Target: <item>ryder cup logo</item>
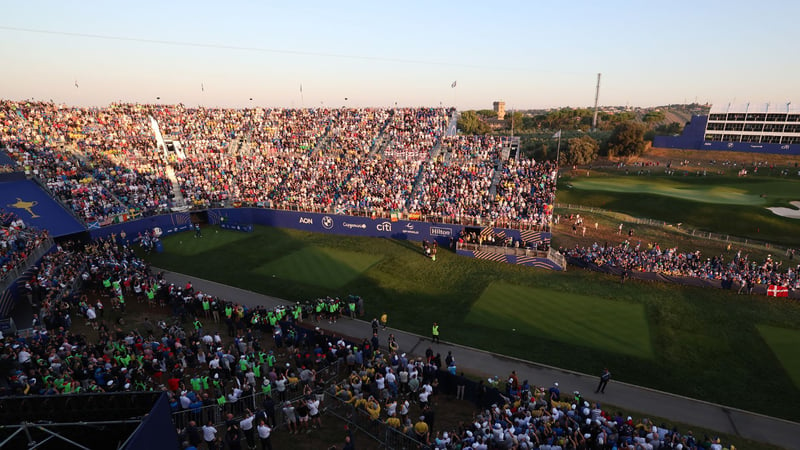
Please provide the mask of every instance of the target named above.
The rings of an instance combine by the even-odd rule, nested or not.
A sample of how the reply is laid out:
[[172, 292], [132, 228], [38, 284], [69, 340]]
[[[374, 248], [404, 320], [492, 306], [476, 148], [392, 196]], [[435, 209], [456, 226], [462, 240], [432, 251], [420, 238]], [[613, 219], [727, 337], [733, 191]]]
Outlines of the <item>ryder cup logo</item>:
[[333, 227], [334, 223], [332, 218], [329, 216], [324, 216], [321, 221], [323, 228], [328, 229], [334, 228]]

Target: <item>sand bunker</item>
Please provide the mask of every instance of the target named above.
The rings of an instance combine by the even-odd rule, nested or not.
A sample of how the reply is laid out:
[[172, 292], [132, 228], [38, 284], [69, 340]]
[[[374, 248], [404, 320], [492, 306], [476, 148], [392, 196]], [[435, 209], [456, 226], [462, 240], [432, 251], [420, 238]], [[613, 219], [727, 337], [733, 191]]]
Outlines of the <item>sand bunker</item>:
[[768, 209], [775, 214], [784, 217], [794, 219], [800, 219], [800, 201], [793, 201], [789, 203], [795, 208], [777, 207], [770, 207], [766, 209]]

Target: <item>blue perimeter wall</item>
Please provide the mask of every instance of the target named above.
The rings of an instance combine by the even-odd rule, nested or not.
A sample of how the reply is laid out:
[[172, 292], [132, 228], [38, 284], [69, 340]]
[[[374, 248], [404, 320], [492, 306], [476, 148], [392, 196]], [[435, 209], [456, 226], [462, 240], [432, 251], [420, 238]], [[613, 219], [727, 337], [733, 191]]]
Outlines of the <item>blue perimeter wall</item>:
[[[423, 241], [421, 240], [435, 241], [441, 246], [450, 246], [451, 238], [457, 239], [465, 227], [460, 225], [400, 220], [393, 222], [388, 219], [317, 213], [298, 212], [257, 208], [208, 209], [208, 219], [211, 224], [219, 224], [224, 220], [225, 224], [259, 225], [349, 236], [382, 237], [402, 240]], [[92, 237], [106, 237], [113, 233], [117, 235], [124, 230], [128, 240], [135, 239], [140, 232], [159, 227], [164, 235], [190, 230], [192, 226], [190, 213], [174, 213], [172, 214], [150, 217], [90, 230]], [[550, 232], [526, 231], [501, 228], [485, 228], [481, 231], [531, 242], [548, 241], [552, 238]], [[504, 258], [503, 262], [559, 269], [554, 263], [547, 264], [540, 258], [528, 260], [523, 258], [511, 261]], [[470, 252], [460, 253], [466, 256], [477, 257]]]
[[[465, 227], [461, 225], [401, 220], [393, 222], [389, 219], [317, 213], [299, 212], [258, 208], [227, 208], [207, 210], [209, 223], [217, 225], [223, 220], [229, 224], [251, 224], [349, 236], [384, 237], [396, 239], [420, 241], [425, 240], [436, 241], [441, 245], [449, 245], [451, 237], [457, 239]], [[89, 230], [93, 238], [104, 237], [114, 234], [118, 235], [124, 230], [128, 240], [132, 240], [141, 232], [159, 227], [165, 235], [191, 229], [192, 223], [190, 213], [174, 213], [149, 217]], [[487, 230], [499, 235], [532, 241], [550, 240], [552, 233], [499, 228]]]
[[757, 153], [800, 155], [800, 144], [781, 144], [705, 141], [705, 132], [708, 116], [701, 116], [695, 115], [687, 125], [680, 136], [654, 136], [653, 148], [666, 148], [696, 150], [731, 151]]

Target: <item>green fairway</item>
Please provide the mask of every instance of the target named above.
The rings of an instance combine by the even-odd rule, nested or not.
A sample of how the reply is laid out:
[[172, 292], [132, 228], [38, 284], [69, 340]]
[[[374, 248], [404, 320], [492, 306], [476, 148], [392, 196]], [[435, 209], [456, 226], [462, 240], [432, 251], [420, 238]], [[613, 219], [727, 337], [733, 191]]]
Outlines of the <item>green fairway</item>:
[[371, 266], [382, 260], [381, 256], [321, 247], [307, 247], [257, 267], [253, 272], [266, 276], [270, 276], [331, 289], [341, 288], [359, 276]]
[[798, 343], [800, 343], [800, 330], [796, 330], [780, 327], [776, 327], [762, 324], [758, 324], [757, 328], [763, 338], [777, 357], [797, 387], [800, 388], [800, 352], [798, 349]]
[[294, 301], [305, 301], [320, 297], [354, 294], [364, 297], [367, 320], [386, 311], [392, 326], [426, 336], [433, 321], [440, 323], [443, 340], [585, 373], [597, 373], [606, 365], [613, 368], [615, 379], [706, 400], [799, 421], [800, 414], [786, 398], [800, 399], [800, 390], [784, 367], [783, 356], [774, 352], [753, 324], [765, 323], [791, 330], [800, 330], [800, 304], [791, 300], [741, 295], [729, 291], [685, 287], [671, 284], [630, 281], [621, 286], [618, 278], [578, 269], [556, 272], [457, 256], [444, 247], [434, 262], [422, 255], [419, 243], [392, 239], [347, 237], [257, 226], [252, 234], [205, 227], [203, 239], [192, 239], [193, 231], [164, 237], [164, 253], [151, 254], [148, 259], [155, 266]]
[[744, 189], [731, 186], [707, 185], [697, 186], [670, 179], [660, 179], [656, 182], [644, 177], [607, 177], [603, 178], [586, 178], [573, 180], [572, 184], [574, 188], [583, 190], [634, 193], [647, 193], [704, 203], [742, 205], [763, 205], [767, 201], [759, 194], [749, 193]]
[[[644, 308], [641, 304], [621, 302], [591, 296], [571, 294], [546, 288], [534, 288], [501, 283], [491, 283], [477, 300], [466, 317], [466, 322], [495, 328], [502, 333], [517, 333], [534, 337], [542, 335], [574, 345], [650, 359], [654, 357]], [[515, 325], [513, 331], [507, 327], [510, 323]]]
[[585, 177], [577, 176], [573, 177], [565, 176], [560, 179], [557, 197], [558, 203], [595, 207], [628, 214], [635, 217], [655, 219], [674, 224], [681, 223], [686, 228], [694, 228], [721, 234], [769, 242], [783, 246], [800, 246], [800, 219], [780, 216], [767, 208], [793, 208], [791, 202], [800, 201], [800, 179], [788, 178], [741, 178], [733, 176], [684, 177], [659, 175], [647, 176], [608, 174], [597, 171], [595, 176]]

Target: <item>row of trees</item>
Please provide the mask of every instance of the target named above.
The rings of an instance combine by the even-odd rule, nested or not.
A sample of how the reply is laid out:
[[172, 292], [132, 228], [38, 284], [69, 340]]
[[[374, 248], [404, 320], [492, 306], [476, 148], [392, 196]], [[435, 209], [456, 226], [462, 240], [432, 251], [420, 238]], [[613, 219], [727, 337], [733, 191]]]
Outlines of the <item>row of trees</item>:
[[[605, 156], [625, 158], [641, 155], [652, 141], [655, 135], [670, 135], [679, 134], [684, 126], [677, 122], [663, 123], [666, 119], [665, 112], [658, 110], [652, 110], [638, 116], [633, 111], [621, 111], [613, 114], [600, 113], [598, 130], [590, 130], [593, 110], [586, 108], [563, 108], [538, 115], [528, 116], [519, 111], [506, 113], [504, 129], [498, 130], [498, 134], [508, 134], [513, 129], [514, 134], [521, 137], [523, 152], [537, 159], [559, 159], [561, 165], [588, 164], [599, 156]], [[465, 134], [488, 134], [494, 132], [487, 122], [498, 119], [494, 110], [462, 111], [458, 124], [459, 130]], [[560, 149], [552, 134], [556, 130], [562, 130], [562, 137]]]
[[650, 144], [645, 138], [647, 128], [643, 123], [628, 121], [618, 125], [611, 131], [590, 133], [576, 132], [563, 132], [559, 148], [558, 137], [551, 135], [528, 135], [522, 136], [522, 147], [525, 154], [538, 160], [554, 160], [558, 157], [560, 165], [582, 165], [589, 164], [600, 156], [626, 158], [641, 155]]

